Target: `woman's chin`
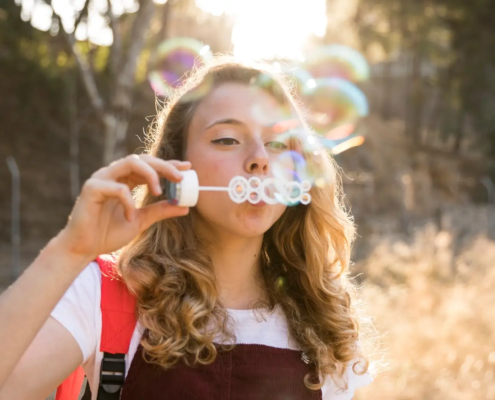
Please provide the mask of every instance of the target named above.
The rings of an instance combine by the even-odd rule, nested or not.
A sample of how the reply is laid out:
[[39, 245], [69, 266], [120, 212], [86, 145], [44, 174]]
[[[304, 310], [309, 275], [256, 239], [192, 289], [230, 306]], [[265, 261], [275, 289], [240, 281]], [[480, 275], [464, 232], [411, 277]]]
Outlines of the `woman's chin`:
[[255, 218], [251, 217], [245, 219], [238, 225], [236, 230], [239, 231], [240, 236], [249, 237], [254, 237], [262, 235], [271, 228], [272, 223], [267, 222], [266, 218]]

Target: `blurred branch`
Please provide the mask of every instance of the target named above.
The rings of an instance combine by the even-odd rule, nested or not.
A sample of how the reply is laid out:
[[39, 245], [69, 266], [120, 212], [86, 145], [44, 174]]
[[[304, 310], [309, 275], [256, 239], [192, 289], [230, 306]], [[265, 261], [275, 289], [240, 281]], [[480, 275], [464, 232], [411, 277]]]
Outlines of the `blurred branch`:
[[86, 0], [82, 9], [78, 15], [75, 21], [74, 26], [74, 33], [76, 32], [77, 28], [84, 17], [88, 18], [88, 12], [90, 0]]
[[53, 14], [58, 21], [62, 34], [67, 42], [80, 71], [84, 86], [90, 99], [91, 103], [99, 115], [103, 115], [105, 106], [103, 99], [99, 93], [93, 73], [87, 60], [76, 45], [75, 33], [67, 33], [63, 27], [61, 16], [57, 14], [53, 8], [51, 0], [47, 0], [47, 4], [51, 6]]
[[142, 0], [135, 20], [133, 24], [130, 36], [131, 37], [131, 41], [126, 60], [121, 71], [118, 75], [118, 86], [129, 88], [133, 85], [135, 72], [138, 58], [144, 46], [145, 40], [145, 34], [151, 22], [152, 17], [154, 13], [155, 7], [153, 0]]
[[110, 57], [110, 68], [113, 73], [117, 73], [119, 63], [122, 58], [122, 46], [121, 29], [120, 22], [113, 12], [111, 0], [107, 0], [107, 16], [109, 17], [110, 25], [113, 35], [113, 41], [111, 46]]
[[[90, 64], [91, 52], [83, 54], [78, 45], [75, 36], [75, 32], [69, 33], [62, 28], [62, 33], [69, 46], [82, 78], [85, 90], [92, 106], [97, 113], [104, 128], [104, 146], [103, 163], [107, 164], [116, 158], [123, 157], [126, 153], [125, 140], [129, 125], [132, 108], [132, 97], [136, 71], [139, 57], [144, 47], [147, 35], [155, 9], [154, 0], [139, 0], [139, 9], [133, 16], [133, 22], [130, 31], [126, 36], [125, 42], [129, 44], [124, 55], [123, 49], [124, 35], [119, 18], [113, 14], [112, 1], [107, 0], [108, 7], [107, 14], [113, 35], [113, 40], [110, 57], [110, 68], [109, 85], [102, 85], [101, 90], [108, 89], [109, 97], [108, 104], [106, 104], [96, 83], [95, 76]], [[62, 27], [62, 18], [54, 11], [50, 0], [44, 0], [52, 7], [53, 15]], [[84, 7], [88, 7], [91, 0], [87, 0]], [[80, 19], [85, 12], [81, 10]], [[93, 43], [89, 42], [90, 48]], [[74, 136], [78, 135], [76, 130]]]
[[166, 39], [167, 35], [168, 24], [170, 17], [172, 8], [171, 7], [172, 0], [168, 0], [163, 6], [162, 15], [160, 19], [162, 23], [161, 24], [159, 33], [156, 36], [157, 40], [157, 44]]

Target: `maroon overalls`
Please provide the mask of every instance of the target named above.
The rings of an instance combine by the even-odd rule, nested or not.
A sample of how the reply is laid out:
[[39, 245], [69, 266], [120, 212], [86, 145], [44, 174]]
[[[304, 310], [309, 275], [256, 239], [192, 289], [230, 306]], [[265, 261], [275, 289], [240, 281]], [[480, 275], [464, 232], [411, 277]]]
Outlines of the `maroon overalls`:
[[311, 371], [311, 366], [303, 362], [299, 351], [254, 344], [237, 344], [233, 350], [219, 351], [213, 364], [189, 367], [180, 362], [173, 368], [165, 370], [155, 364], [150, 364], [144, 361], [142, 356], [143, 348], [139, 345], [132, 362], [122, 390], [121, 400], [165, 400], [172, 399], [195, 400], [259, 400], [263, 399], [276, 400], [322, 400], [321, 390], [315, 391], [307, 389], [304, 384], [304, 376]]

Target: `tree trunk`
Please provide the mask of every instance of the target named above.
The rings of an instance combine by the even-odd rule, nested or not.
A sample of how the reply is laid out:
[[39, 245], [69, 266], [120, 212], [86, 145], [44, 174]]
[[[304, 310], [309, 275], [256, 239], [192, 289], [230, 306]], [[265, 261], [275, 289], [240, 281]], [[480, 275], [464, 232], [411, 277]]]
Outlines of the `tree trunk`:
[[392, 67], [392, 63], [389, 58], [383, 65], [383, 89], [382, 108], [381, 113], [384, 120], [389, 120], [391, 117], [391, 107], [392, 85], [392, 73], [391, 75]]
[[67, 80], [67, 94], [68, 112], [69, 122], [70, 144], [70, 182], [71, 198], [74, 202], [80, 194], [80, 179], [79, 156], [79, 129], [77, 121], [78, 120], [76, 83], [74, 77], [69, 76]]
[[465, 118], [465, 111], [462, 109], [459, 111], [457, 123], [455, 129], [455, 138], [453, 146], [453, 153], [457, 155], [459, 155], [464, 134]]
[[144, 46], [147, 31], [151, 22], [155, 9], [155, 5], [152, 0], [145, 0], [140, 3], [140, 7], [132, 28], [131, 35], [132, 41], [126, 57], [126, 61], [119, 72], [115, 77], [115, 89], [109, 106], [103, 116], [103, 122], [105, 129], [105, 145], [103, 159], [104, 165], [108, 165], [111, 162], [126, 155], [127, 151], [125, 144], [127, 132], [130, 120], [132, 108], [132, 98], [137, 61]]
[[113, 114], [106, 114], [104, 121], [104, 142], [103, 165], [107, 165], [114, 161], [127, 155], [127, 151], [125, 143], [126, 141], [126, 135], [129, 124], [129, 117], [121, 116], [117, 116]]
[[423, 82], [421, 70], [422, 60], [423, 62], [422, 51], [422, 39], [418, 38], [416, 44], [413, 49], [412, 73], [411, 76], [412, 84], [410, 109], [410, 137], [415, 147], [421, 146], [422, 140], [421, 135], [423, 107], [424, 100], [423, 89]]

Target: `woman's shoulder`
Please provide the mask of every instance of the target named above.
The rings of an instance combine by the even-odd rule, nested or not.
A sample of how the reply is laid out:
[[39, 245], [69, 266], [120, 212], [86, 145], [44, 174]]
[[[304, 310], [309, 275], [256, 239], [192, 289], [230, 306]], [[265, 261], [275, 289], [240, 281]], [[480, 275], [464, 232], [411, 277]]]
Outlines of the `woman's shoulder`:
[[78, 343], [83, 354], [84, 362], [90, 357], [96, 347], [98, 332], [100, 325], [98, 315], [100, 311], [101, 287], [101, 273], [97, 262], [91, 262], [78, 276], [57, 304], [51, 313], [51, 317], [55, 319], [69, 331]]

